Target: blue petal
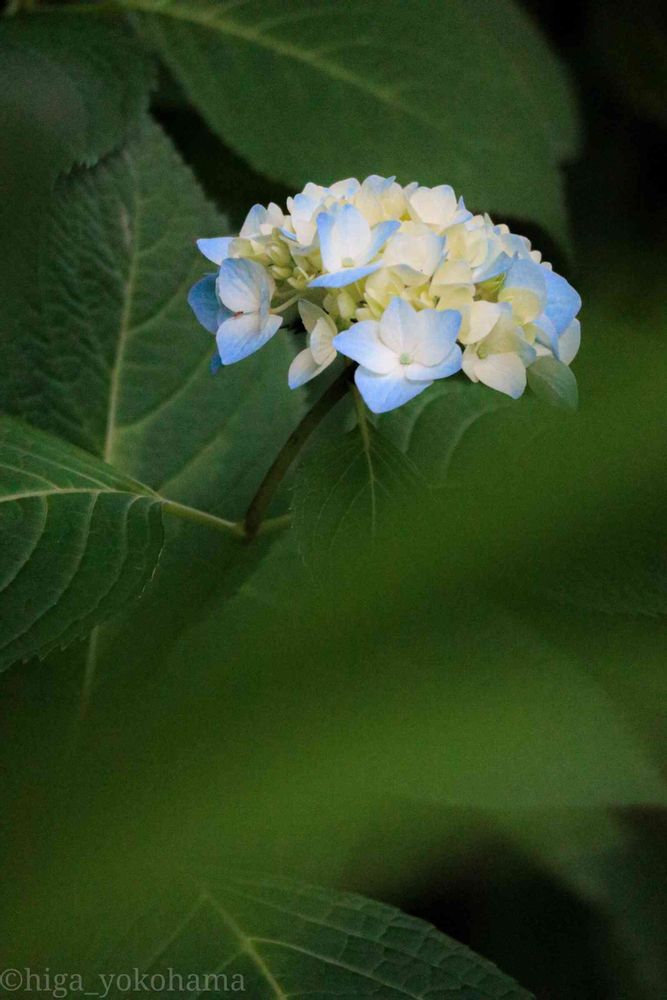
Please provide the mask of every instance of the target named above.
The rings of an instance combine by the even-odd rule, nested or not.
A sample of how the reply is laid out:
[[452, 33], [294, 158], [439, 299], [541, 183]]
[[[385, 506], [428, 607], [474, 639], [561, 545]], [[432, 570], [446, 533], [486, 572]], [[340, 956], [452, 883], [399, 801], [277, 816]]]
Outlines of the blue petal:
[[361, 267], [343, 269], [337, 272], [324, 274], [310, 281], [308, 287], [328, 287], [337, 288], [344, 287], [373, 273], [379, 269], [381, 265], [379, 262]]
[[229, 255], [229, 247], [234, 237], [221, 237], [219, 238], [205, 238], [197, 240], [197, 246], [200, 252], [209, 260], [216, 264], [220, 265]]
[[436, 365], [428, 366], [414, 363], [410, 365], [406, 366], [405, 373], [409, 381], [422, 381], [426, 380], [431, 381], [451, 376], [459, 372], [462, 364], [462, 351], [458, 344], [455, 344], [443, 360]]
[[387, 221], [380, 223], [373, 227], [370, 246], [366, 256], [366, 260], [371, 260], [378, 252], [396, 230], [400, 228], [401, 223], [398, 221]]
[[513, 259], [505, 253], [502, 252], [484, 261], [480, 266], [473, 270], [473, 280], [477, 283], [485, 281], [498, 276], [508, 270]]
[[581, 298], [572, 286], [563, 277], [547, 268], [543, 268], [547, 291], [547, 301], [544, 312], [553, 324], [558, 335], [562, 334], [576, 316], [581, 307]]
[[335, 258], [332, 241], [332, 237], [335, 220], [333, 215], [329, 213], [323, 212], [318, 215], [316, 222], [317, 230], [319, 238], [323, 266], [327, 271], [329, 268], [328, 264], [332, 264]]
[[396, 180], [396, 175], [386, 178], [379, 175], [370, 175], [363, 181], [362, 186], [368, 187], [372, 193], [380, 195], [389, 189]]
[[361, 366], [355, 370], [355, 382], [366, 404], [372, 412], [377, 413], [387, 412], [404, 404], [422, 392], [432, 384], [430, 381], [408, 381], [399, 370], [387, 375], [378, 375]]
[[210, 359], [210, 371], [212, 375], [215, 375], [223, 366], [217, 349]]
[[233, 364], [244, 359], [261, 348], [275, 334], [282, 324], [283, 317], [271, 314], [263, 321], [257, 313], [233, 316], [224, 322], [217, 331], [216, 341], [221, 361], [223, 365]]
[[533, 325], [538, 328], [538, 332], [536, 336], [536, 341], [540, 344], [550, 349], [556, 358], [559, 359], [559, 338], [555, 328], [552, 322], [547, 315], [544, 313], [535, 320]]
[[529, 258], [515, 258], [512, 263], [506, 275], [503, 288], [507, 289], [515, 287], [528, 289], [540, 298], [544, 299], [545, 291], [545, 274], [547, 269], [528, 257]]
[[354, 324], [334, 337], [332, 343], [334, 348], [349, 358], [357, 362], [375, 373], [385, 374], [396, 368], [397, 360], [395, 353], [380, 340], [379, 335], [380, 326], [376, 321], [363, 321]]
[[340, 208], [336, 208], [332, 214], [334, 222], [330, 232], [326, 221], [324, 230], [325, 241], [322, 245], [322, 253], [323, 269], [329, 272], [336, 272], [347, 259], [358, 265], [365, 265], [370, 258], [370, 252], [362, 255], [361, 248], [371, 246], [371, 228], [362, 213], [352, 205], [347, 204]]
[[216, 274], [208, 274], [199, 281], [190, 289], [187, 300], [199, 323], [211, 333], [216, 333], [221, 321], [218, 317], [220, 306], [215, 291]]

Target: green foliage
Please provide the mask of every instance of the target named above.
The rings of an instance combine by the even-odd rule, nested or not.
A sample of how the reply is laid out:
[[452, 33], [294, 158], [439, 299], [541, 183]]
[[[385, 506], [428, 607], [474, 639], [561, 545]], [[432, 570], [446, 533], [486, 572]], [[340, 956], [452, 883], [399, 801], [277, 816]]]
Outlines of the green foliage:
[[34, 310], [38, 316], [40, 305], [34, 294], [35, 256], [41, 241], [45, 216], [49, 210], [49, 194], [58, 176], [78, 164], [92, 165], [122, 144], [147, 108], [152, 71], [147, 55], [116, 18], [98, 17], [81, 19], [68, 11], [43, 11], [35, 18], [7, 19], [0, 22], [0, 131], [4, 139], [0, 168], [0, 255], [4, 264], [0, 270], [0, 300], [3, 306], [0, 339], [3, 352], [21, 338], [27, 310]]
[[339, 441], [321, 448], [300, 467], [292, 501], [294, 528], [301, 551], [308, 558], [324, 559], [342, 545], [349, 546], [351, 537], [356, 540], [375, 539], [382, 533], [383, 512], [388, 508], [403, 507], [418, 503], [426, 485], [411, 462], [373, 427], [362, 412], [360, 425]]
[[71, 641], [88, 633], [94, 624], [107, 618], [138, 595], [154, 570], [162, 544], [162, 529], [158, 498], [149, 489], [121, 475], [80, 450], [5, 417], [0, 424], [0, 533], [2, 541], [0, 564], [2, 627], [0, 634], [0, 665], [4, 666]]
[[538, 397], [549, 404], [571, 410], [576, 410], [578, 403], [578, 391], [576, 378], [569, 367], [553, 357], [540, 357], [527, 369], [527, 377], [529, 386]]
[[[164, 497], [232, 519], [241, 517], [268, 464], [302, 411], [303, 400], [286, 388], [284, 376], [291, 358], [290, 344], [276, 341], [262, 355], [214, 380], [209, 369], [214, 342], [195, 322], [186, 303], [187, 289], [208, 267], [193, 245], [198, 234], [219, 232], [226, 224], [210, 206], [160, 130], [146, 120], [135, 137], [93, 169], [76, 171], [58, 181], [39, 243], [33, 247], [33, 296], [13, 318], [17, 328], [5, 345], [0, 395], [4, 408], [61, 435], [159, 491]], [[135, 629], [125, 623], [122, 654], [109, 633], [93, 637], [94, 653], [84, 657], [91, 669], [91, 657], [102, 662], [147, 663], [147, 642], [154, 656], [164, 639], [185, 621], [189, 611], [198, 611], [211, 588], [228, 585], [221, 567], [254, 562], [234, 537], [184, 522], [168, 526], [169, 543], [147, 602], [140, 604]], [[150, 621], [168, 620], [158, 639], [151, 634]], [[183, 573], [189, 574], [188, 595], [182, 595]], [[93, 669], [98, 677], [106, 672], [99, 665]]]
[[[452, 464], [457, 453], [464, 450], [465, 436], [483, 416], [489, 415], [488, 425], [492, 420], [496, 426], [499, 412], [513, 406], [506, 396], [489, 393], [481, 384], [454, 378], [434, 383], [429, 393], [418, 396], [407, 405], [382, 416], [380, 422], [381, 429], [400, 449], [413, 457], [430, 483], [435, 486], [442, 486], [450, 476]], [[517, 407], [514, 406], [513, 423], [517, 423]]]
[[[101, 16], [79, 19], [74, 11], [42, 11], [38, 17], [17, 20], [7, 19], [0, 22], [0, 120], [4, 137], [2, 167], [11, 181], [22, 184], [33, 200], [35, 182], [50, 186], [59, 174], [69, 170], [74, 164], [91, 165], [121, 144], [147, 107], [148, 88], [152, 79], [149, 58], [118, 19]], [[17, 208], [9, 197], [2, 204], [3, 211]]]
[[[497, 837], [567, 888], [605, 923], [598, 941], [575, 941], [586, 961], [603, 949], [611, 983], [579, 981], [563, 961], [567, 995], [651, 998], [664, 993], [659, 851], [645, 830], [664, 810], [664, 465], [663, 310], [657, 251], [608, 251], [609, 191], [595, 169], [581, 180], [577, 215], [586, 240], [581, 280], [588, 312], [577, 366], [586, 402], [578, 414], [569, 370], [541, 359], [528, 372], [536, 395], [516, 402], [459, 378], [442, 380], [400, 410], [350, 428], [350, 408], [338, 407], [276, 495], [273, 528], [246, 544], [237, 524], [320, 384], [292, 393], [285, 384], [295, 337], [283, 330], [260, 354], [211, 377], [212, 339], [197, 326], [185, 303], [187, 288], [210, 267], [194, 249], [195, 237], [224, 234], [248, 210], [244, 193], [347, 175], [379, 172], [457, 186], [473, 206], [527, 219], [562, 239], [566, 229], [559, 165], [578, 152], [570, 86], [555, 56], [521, 9], [509, 2], [356, 2], [313, 6], [203, 0], [123, 0], [113, 15], [83, 3], [0, 22], [0, 350], [0, 517], [0, 657], [2, 684], [5, 845], [17, 874], [6, 885], [8, 966], [33, 964], [35, 954], [91, 972], [164, 965], [190, 973], [227, 967], [245, 974], [249, 995], [528, 997], [513, 981], [430, 926], [379, 903], [278, 878], [239, 877], [245, 866], [297, 871], [383, 897], [472, 883], [470, 936], [492, 920], [478, 893], [493, 893], [504, 876]], [[181, 147], [225, 212], [215, 210], [147, 107], [156, 59], [162, 59], [190, 100], [180, 103], [192, 136]], [[515, 886], [501, 919], [518, 972], [541, 959], [531, 923], [520, 941]], [[632, 70], [647, 113], [658, 119], [653, 70]], [[597, 49], [618, 52], [623, 27], [614, 13]], [[199, 121], [192, 106], [263, 178], [236, 162]], [[243, 204], [235, 200], [234, 172], [244, 171]], [[173, 129], [173, 108], [161, 104], [159, 118]], [[657, 32], [636, 51], [656, 51]]]
[[[170, 881], [135, 887], [123, 899], [114, 895], [114, 905], [102, 911], [92, 903], [84, 951], [70, 958], [91, 990], [100, 985], [99, 974], [137, 969], [141, 975], [180, 979], [193, 994], [211, 975], [206, 991], [218, 995], [244, 993], [256, 1000], [273, 1000], [306, 993], [324, 998], [337, 996], [391, 998], [396, 996], [425, 1000], [435, 997], [463, 997], [470, 1000], [528, 1000], [532, 995], [490, 963], [421, 920], [413, 919], [395, 908], [359, 896], [274, 877], [213, 872], [202, 875], [179, 874]], [[114, 998], [127, 994], [113, 983], [107, 995]]]
[[146, 121], [135, 138], [92, 170], [77, 170], [59, 180], [42, 228], [43, 236], [33, 250], [32, 293], [36, 309], [26, 302], [16, 321], [19, 331], [8, 343], [2, 396], [6, 407], [100, 456], [157, 485], [178, 470], [188, 456], [173, 448], [175, 434], [188, 435], [188, 400], [197, 396], [199, 384], [215, 394], [208, 371], [213, 342], [194, 325], [185, 298], [189, 287], [207, 267], [194, 247], [196, 234], [224, 227], [224, 222], [206, 202], [158, 127]]
[[396, 174], [400, 180], [439, 185], [444, 176], [473, 207], [537, 221], [564, 242], [566, 227], [558, 162], [575, 151], [577, 126], [573, 102], [562, 69], [526, 16], [512, 2], [486, 0], [472, 11], [464, 4], [410, 3], [396, 0], [330, 5], [291, 4], [287, 15], [281, 0], [226, 5], [204, 0], [163, 3], [159, 0], [124, 0], [124, 7], [135, 13], [146, 38], [169, 66], [213, 128], [255, 168], [298, 189], [309, 179], [324, 183], [349, 175]]

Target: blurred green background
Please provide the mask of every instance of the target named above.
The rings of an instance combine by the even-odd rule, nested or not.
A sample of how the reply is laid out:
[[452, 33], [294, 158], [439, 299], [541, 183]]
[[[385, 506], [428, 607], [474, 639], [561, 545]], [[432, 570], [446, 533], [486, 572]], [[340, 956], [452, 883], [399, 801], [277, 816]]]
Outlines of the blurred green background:
[[[145, 900], [166, 893], [179, 872], [256, 868], [372, 896], [419, 916], [493, 961], [542, 1000], [654, 1000], [666, 996], [665, 627], [667, 584], [665, 521], [665, 295], [665, 15], [661, 4], [641, 0], [630, 8], [588, 1], [571, 10], [550, 1], [523, 5], [569, 73], [581, 119], [581, 146], [563, 167], [571, 241], [545, 210], [501, 217], [533, 240], [582, 293], [582, 348], [575, 365], [582, 405], [576, 415], [548, 412], [531, 398], [498, 407], [449, 385], [427, 408], [413, 405], [377, 425], [437, 485], [433, 492], [390, 503], [380, 544], [369, 550], [363, 524], [349, 517], [331, 548], [304, 514], [289, 531], [247, 552], [198, 528], [171, 529], [156, 579], [136, 609], [94, 632], [95, 677], [90, 674], [91, 640], [11, 668], [1, 676], [5, 949], [13, 966], [37, 957], [82, 956], [94, 936], [112, 935]], [[298, 414], [286, 390], [276, 390], [259, 417], [247, 402], [258, 368], [221, 401], [221, 378], [183, 402], [177, 430], [157, 426], [148, 444], [124, 441], [129, 472], [147, 481], [152, 462], [183, 496], [192, 472], [170, 468], [179, 435], [198, 437], [211, 472], [192, 488], [202, 506], [238, 517], [256, 472], [246, 472], [250, 451], [264, 468]], [[290, 165], [255, 172], [255, 151], [226, 147], [163, 62], [150, 109], [233, 230], [254, 202], [285, 201]], [[7, 335], [8, 368], [33, 365], [41, 373], [29, 392], [7, 386], [3, 407], [87, 446], [66, 403], [54, 423], [45, 417], [51, 363]], [[69, 202], [80, 179], [74, 171], [57, 187], [57, 240], [70, 223]], [[310, 449], [312, 459], [351, 417], [342, 402]], [[178, 202], [204, 227], [215, 215], [184, 188]], [[185, 312], [166, 318], [165, 335], [178, 351]], [[169, 216], [170, 188], [161, 177], [148, 193]], [[275, 512], [287, 510], [299, 488], [298, 476], [287, 481]], [[22, 276], [7, 279], [3, 309], [8, 313]], [[41, 213], [36, 186], [28, 191], [27, 221]], [[225, 471], [224, 495], [219, 495], [216, 465]], [[539, 63], [531, 67], [533, 87], [540, 88]]]

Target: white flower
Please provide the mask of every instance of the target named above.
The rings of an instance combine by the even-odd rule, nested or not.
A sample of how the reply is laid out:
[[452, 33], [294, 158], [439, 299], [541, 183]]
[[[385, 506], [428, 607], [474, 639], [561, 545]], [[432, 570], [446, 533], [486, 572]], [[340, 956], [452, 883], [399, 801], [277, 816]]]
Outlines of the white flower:
[[285, 236], [298, 244], [300, 248], [306, 249], [312, 245], [316, 235], [316, 216], [322, 206], [324, 189], [316, 185], [308, 184], [304, 190], [293, 198], [287, 198], [287, 205], [292, 231], [287, 228], [283, 230]]
[[450, 310], [439, 311], [428, 309], [416, 311], [399, 297], [393, 299], [378, 323], [371, 320], [358, 323], [335, 337], [333, 343], [337, 349], [360, 364], [355, 373], [355, 382], [368, 407], [374, 412], [381, 413], [398, 407], [423, 391], [436, 379], [447, 377], [458, 371], [461, 365], [461, 350], [455, 342], [460, 323], [460, 314]]
[[371, 225], [392, 219], [401, 219], [407, 210], [407, 201], [402, 187], [396, 182], [395, 177], [385, 178], [378, 175], [371, 175], [362, 182], [361, 187], [354, 199], [354, 204], [362, 213], [366, 219]]
[[514, 259], [506, 273], [502, 286], [498, 293], [498, 302], [508, 302], [511, 306], [513, 316], [519, 325], [530, 323], [540, 315], [545, 307], [547, 300], [547, 284], [545, 278], [548, 270], [528, 257]]
[[459, 259], [446, 257], [433, 275], [430, 286], [430, 294], [438, 299], [438, 308], [453, 308], [461, 310], [472, 303], [475, 289], [472, 277], [472, 269], [467, 261]]
[[382, 222], [371, 228], [361, 212], [352, 205], [335, 206], [330, 212], [323, 212], [318, 215], [317, 224], [324, 273], [309, 282], [310, 287], [342, 287], [366, 277], [381, 266], [380, 262], [370, 263], [388, 239], [401, 226], [398, 221]]
[[276, 333], [282, 323], [282, 317], [270, 313], [270, 305], [276, 284], [263, 266], [254, 261], [243, 259], [228, 259], [223, 261], [216, 282], [217, 295], [222, 304], [234, 314], [222, 323], [216, 332], [216, 341], [220, 359], [224, 366], [241, 360], [258, 350]]
[[347, 178], [336, 182], [326, 189], [325, 198], [333, 201], [342, 202], [352, 200], [360, 190], [361, 186], [359, 182], [356, 178]]
[[467, 344], [477, 343], [488, 335], [504, 314], [509, 315], [510, 310], [507, 306], [503, 307], [496, 303], [484, 301], [474, 301], [462, 311], [462, 321], [459, 336], [460, 343]]
[[306, 348], [295, 357], [288, 372], [288, 383], [290, 388], [294, 389], [306, 383], [326, 369], [336, 358], [337, 352], [332, 342], [338, 331], [331, 317], [321, 308], [307, 300], [300, 300], [299, 311], [308, 335]]
[[404, 223], [399, 230], [390, 237], [382, 255], [383, 264], [394, 268], [407, 285], [423, 283], [426, 278], [430, 278], [442, 260], [445, 241], [444, 237], [438, 235], [426, 225], [418, 223]]
[[[274, 203], [252, 206], [238, 236], [199, 239], [198, 248], [219, 267], [219, 274], [206, 274], [191, 288], [187, 299], [198, 321], [217, 338], [222, 363], [231, 364], [258, 349], [281, 327], [281, 314], [295, 315], [297, 299], [307, 334], [306, 346], [293, 361], [287, 378], [291, 387], [303, 385], [334, 362], [337, 347], [361, 365], [355, 377], [370, 407], [380, 413], [421, 392], [433, 380], [451, 373], [459, 363], [460, 351], [451, 336], [447, 350], [433, 360], [433, 343], [456, 327], [459, 342], [466, 348], [460, 362], [466, 375], [516, 399], [526, 387], [526, 369], [539, 357], [550, 356], [569, 366], [580, 346], [579, 295], [531, 246], [529, 240], [483, 214], [472, 215], [448, 184], [429, 188], [413, 182], [401, 187], [394, 178], [370, 175], [361, 182], [350, 177], [327, 186], [307, 183], [300, 193], [287, 200], [287, 210]], [[310, 288], [325, 290], [317, 306], [310, 301]]]
[[465, 335], [468, 343], [463, 354], [462, 369], [473, 382], [480, 382], [515, 399], [521, 396], [526, 386], [526, 367], [536, 359], [536, 351], [524, 338], [512, 318], [511, 307], [507, 304], [477, 302], [473, 304], [472, 319]]
[[[580, 325], [576, 317], [582, 303], [578, 294], [566, 280], [545, 264], [539, 265], [528, 259], [524, 264], [531, 265], [539, 272], [539, 280], [532, 282], [533, 293], [537, 293], [541, 281], [543, 290], [539, 300], [541, 307], [539, 315], [531, 319], [523, 320], [524, 330], [528, 337], [534, 341], [538, 355], [550, 354], [568, 366], [577, 354], [580, 344]], [[537, 301], [531, 305], [526, 282], [523, 290], [511, 286], [508, 295], [505, 291], [514, 269], [514, 264], [499, 294], [499, 299], [506, 298], [511, 301], [514, 314], [525, 315], [535, 311]], [[517, 293], [522, 301], [518, 309], [515, 300]]]
[[365, 304], [357, 312], [357, 319], [379, 318], [394, 297], [398, 296], [412, 303], [414, 292], [413, 287], [408, 288], [395, 269], [384, 267], [373, 274], [366, 280], [364, 288], [364, 296]]
[[472, 218], [472, 214], [466, 209], [462, 199], [457, 200], [453, 189], [448, 185], [442, 185], [432, 188], [418, 186], [408, 194], [408, 208], [410, 215], [415, 221], [424, 223], [441, 233], [447, 228]]
[[285, 223], [291, 223], [291, 230], [287, 224], [282, 231], [285, 236], [296, 243], [299, 253], [305, 255], [313, 250], [317, 232], [317, 217], [321, 211], [349, 202], [360, 192], [361, 186], [355, 177], [336, 182], [329, 188], [309, 182], [302, 191], [293, 198], [287, 198], [288, 218]]
[[271, 235], [273, 230], [284, 226], [286, 219], [280, 207], [274, 203], [270, 203], [268, 208], [260, 204], [254, 205], [248, 213], [239, 234], [241, 239], [254, 239]]

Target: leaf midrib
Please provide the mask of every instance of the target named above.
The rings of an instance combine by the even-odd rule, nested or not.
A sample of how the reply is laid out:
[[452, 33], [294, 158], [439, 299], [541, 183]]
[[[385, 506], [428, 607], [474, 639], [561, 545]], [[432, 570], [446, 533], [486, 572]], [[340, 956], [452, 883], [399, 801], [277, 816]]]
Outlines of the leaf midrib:
[[[168, 512], [178, 517], [197, 521], [235, 535], [239, 535], [239, 524], [203, 510], [173, 500], [149, 489], [136, 489], [107, 487], [97, 483], [93, 486], [57, 487], [34, 490], [25, 490], [8, 494], [0, 494], [0, 504], [35, 499], [45, 499], [49, 497], [84, 495], [96, 497], [100, 495], [122, 495], [145, 500], [159, 504]], [[0, 463], [0, 468], [17, 468]], [[29, 475], [35, 475], [25, 470], [19, 470]]]
[[277, 1000], [288, 1000], [288, 995], [282, 988], [261, 955], [254, 946], [253, 939], [245, 933], [235, 920], [209, 890], [205, 889], [202, 892], [202, 898], [208, 902], [236, 937], [243, 950], [248, 956], [272, 990]]
[[[34, 498], [44, 498], [50, 496], [85, 494], [91, 496], [98, 496], [101, 494], [110, 494], [125, 495], [140, 498], [144, 497], [157, 503], [161, 498], [152, 496], [147, 493], [118, 489], [102, 489], [81, 487], [79, 488], [58, 488], [51, 490], [28, 491], [0, 496], [0, 503], [19, 501]], [[162, 502], [168, 502], [163, 499]]]
[[[102, 457], [104, 461], [111, 464], [113, 461], [117, 424], [118, 401], [120, 389], [121, 375], [130, 328], [130, 321], [132, 313], [139, 259], [139, 233], [141, 217], [141, 200], [138, 193], [136, 177], [133, 176], [133, 200], [134, 218], [129, 217], [126, 224], [132, 227], [130, 231], [130, 256], [127, 277], [123, 292], [124, 297], [119, 326], [119, 332], [114, 361], [110, 374], [110, 378], [107, 419]], [[129, 171], [134, 174], [131, 158], [126, 155], [125, 158]]]
[[[292, 943], [278, 939], [247, 934], [215, 895], [206, 887], [202, 891], [202, 896], [212, 907], [237, 938], [241, 946], [273, 991], [278, 1000], [287, 1000], [290, 995], [284, 991], [270, 969], [266, 961], [256, 947], [257, 944], [266, 944], [284, 948], [315, 959], [327, 965], [342, 969], [369, 981], [390, 989], [398, 995], [407, 997], [411, 1000], [420, 1000], [420, 996], [360, 968]], [[245, 896], [243, 892], [236, 890], [236, 895]]]

